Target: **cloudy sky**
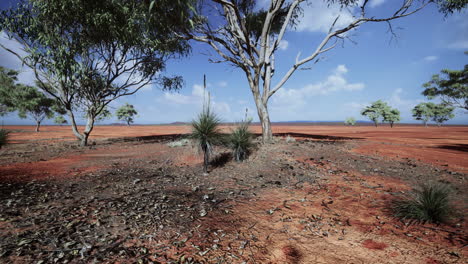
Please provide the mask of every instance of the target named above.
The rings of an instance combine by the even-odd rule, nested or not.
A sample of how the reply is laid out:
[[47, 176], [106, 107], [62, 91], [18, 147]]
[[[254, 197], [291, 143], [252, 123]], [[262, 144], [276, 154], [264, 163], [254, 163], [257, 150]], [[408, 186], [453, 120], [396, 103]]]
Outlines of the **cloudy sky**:
[[[432, 74], [438, 73], [442, 69], [461, 69], [467, 63], [468, 57], [462, 53], [468, 49], [468, 11], [445, 18], [435, 7], [431, 6], [416, 14], [394, 22], [393, 27], [397, 35], [395, 39], [389, 32], [387, 25], [382, 23], [366, 24], [350, 35], [352, 41], [348, 41], [324, 55], [319, 63], [312, 65], [310, 70], [298, 71], [270, 100], [269, 107], [272, 121], [291, 121], [298, 120], [321, 121], [340, 121], [348, 117], [365, 120], [359, 113], [363, 106], [380, 99], [399, 109], [402, 114], [402, 122], [415, 122], [411, 116], [411, 109], [417, 104], [427, 100], [421, 95], [423, 83], [430, 80]], [[126, 102], [134, 104], [139, 113], [136, 123], [143, 124], [153, 124], [192, 120], [201, 107], [203, 95], [203, 74], [206, 74], [214, 108], [224, 121], [237, 121], [243, 118], [246, 107], [253, 117], [257, 120], [253, 99], [245, 77], [241, 71], [226, 64], [213, 64], [208, 61], [215, 53], [204, 44], [193, 43], [193, 52], [189, 57], [170, 62], [167, 71], [169, 75], [183, 75], [185, 82], [184, 88], [178, 93], [163, 92], [156, 86], [144, 88], [134, 95], [119, 100], [111, 105], [114, 110]], [[285, 38], [276, 56], [276, 81], [291, 67], [299, 53], [303, 57], [312, 52], [324, 36], [334, 19], [341, 12], [338, 7], [328, 7], [318, 1], [309, 1], [313, 4], [304, 6], [304, 16], [297, 28], [286, 33]], [[29, 70], [21, 67], [21, 63], [5, 51], [0, 50], [0, 65], [21, 71], [20, 81], [24, 83], [33, 83], [33, 77]], [[371, 0], [369, 12], [377, 17], [386, 14], [400, 1], [392, 0]], [[455, 118], [448, 123], [454, 124], [468, 124], [468, 115], [457, 109]], [[32, 120], [22, 120], [12, 114], [4, 119], [5, 124], [32, 124]], [[347, 13], [342, 11], [338, 25], [345, 25], [352, 17]], [[15, 2], [14, 0], [1, 0], [0, 8], [5, 9]], [[1, 37], [0, 42], [9, 45], [17, 45]], [[265, 4], [269, 0], [259, 0], [258, 5]], [[114, 118], [103, 123], [117, 122]]]

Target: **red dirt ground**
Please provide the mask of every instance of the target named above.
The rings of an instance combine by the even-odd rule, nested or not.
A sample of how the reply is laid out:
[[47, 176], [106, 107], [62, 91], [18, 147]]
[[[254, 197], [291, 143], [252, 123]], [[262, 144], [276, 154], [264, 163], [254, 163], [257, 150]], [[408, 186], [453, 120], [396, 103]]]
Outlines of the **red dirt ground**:
[[[335, 168], [333, 174], [325, 163], [296, 153], [291, 145], [277, 145], [272, 145], [273, 150], [254, 154], [253, 161], [262, 155], [271, 155], [270, 159], [278, 158], [274, 162], [288, 162], [296, 167], [301, 166], [320, 170], [328, 177], [318, 184], [306, 184], [301, 188], [295, 189], [283, 187], [263, 189], [247, 201], [231, 201], [229, 213], [209, 213], [196, 229], [203, 230], [223, 230], [228, 234], [217, 242], [221, 249], [207, 254], [236, 253], [239, 258], [237, 263], [445, 263], [463, 263], [464, 256], [467, 256], [466, 239], [459, 230], [467, 227], [464, 223], [458, 228], [451, 226], [436, 227], [432, 225], [406, 226], [384, 211], [394, 192], [402, 192], [410, 189], [407, 182], [396, 178]], [[468, 172], [468, 127], [426, 127], [408, 126], [392, 128], [378, 127], [302, 126], [273, 126], [274, 133], [285, 135], [289, 134], [298, 139], [348, 141], [352, 142], [351, 155], [377, 156], [398, 160], [409, 159], [464, 173]], [[117, 144], [99, 145], [95, 148], [73, 150], [44, 160], [6, 164], [1, 167], [0, 179], [7, 181], [23, 181], [71, 178], [106, 168], [116, 164], [123, 168], [138, 157], [141, 164], [155, 162], [159, 164], [170, 161], [173, 166], [199, 166], [200, 159], [190, 148], [172, 149], [164, 144], [141, 144], [134, 142], [121, 145]], [[91, 140], [127, 137], [149, 137], [159, 135], [183, 134], [190, 131], [189, 126], [135, 126], [131, 127], [99, 126], [93, 132]], [[13, 144], [4, 149], [41, 142], [67, 141], [73, 138], [69, 127], [44, 126], [41, 133], [33, 132], [34, 127], [17, 126], [5, 128], [16, 130], [12, 135]], [[229, 169], [220, 168], [228, 172], [231, 178], [217, 178], [216, 172], [210, 173], [210, 180], [219, 189], [231, 187], [235, 179], [235, 170], [231, 175]], [[194, 247], [175, 249], [174, 256], [180, 256], [181, 252], [196, 253]], [[201, 243], [210, 243], [209, 237], [200, 237]], [[260, 132], [260, 127], [252, 127], [255, 132]], [[235, 164], [241, 170], [245, 164]], [[279, 171], [267, 171], [271, 176]], [[285, 152], [295, 153], [292, 156], [286, 156]], [[269, 166], [262, 159], [260, 165]], [[152, 245], [144, 244], [151, 250]]]
[[[421, 126], [404, 126], [391, 128], [387, 127], [357, 126], [353, 127], [337, 126], [318, 126], [308, 125], [288, 126], [278, 125], [273, 127], [274, 133], [289, 134], [297, 138], [326, 139], [338, 139], [343, 140], [350, 139], [357, 139], [360, 143], [353, 151], [357, 153], [382, 156], [392, 159], [400, 160], [405, 159], [413, 159], [461, 172], [468, 172], [468, 126], [431, 127], [425, 128]], [[183, 125], [159, 125], [155, 126], [97, 126], [92, 133], [91, 140], [110, 138], [133, 137], [145, 137], [163, 135], [184, 134], [190, 132], [190, 127]], [[74, 140], [69, 126], [43, 126], [40, 133], [34, 133], [34, 126], [7, 126], [4, 128], [16, 131], [12, 133], [12, 143], [22, 143], [34, 141], [55, 141]], [[252, 126], [252, 130], [257, 133], [261, 131], [259, 126]], [[230, 127], [225, 127], [225, 131], [229, 131]]]

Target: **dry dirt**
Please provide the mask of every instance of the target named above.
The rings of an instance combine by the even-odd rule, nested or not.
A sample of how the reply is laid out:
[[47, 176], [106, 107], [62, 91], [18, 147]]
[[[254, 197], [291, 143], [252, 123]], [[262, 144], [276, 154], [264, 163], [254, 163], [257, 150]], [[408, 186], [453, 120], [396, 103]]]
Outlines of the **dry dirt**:
[[[201, 173], [201, 160], [195, 148], [190, 145], [172, 148], [167, 143], [176, 140], [189, 131], [188, 126], [136, 126], [132, 127], [97, 127], [93, 139], [96, 144], [86, 148], [76, 147], [68, 127], [43, 127], [41, 134], [32, 132], [33, 127], [7, 127], [15, 130], [12, 144], [0, 150], [0, 262], [13, 263], [226, 263], [466, 263], [468, 253], [465, 214], [461, 213], [447, 224], [413, 224], [393, 218], [389, 204], [417, 184], [432, 181], [447, 183], [453, 190], [453, 203], [462, 213], [467, 211], [468, 127], [402, 127], [390, 128], [319, 126], [277, 126], [275, 143], [257, 147], [245, 163], [233, 162], [227, 150], [220, 147], [207, 175]], [[285, 135], [296, 137], [297, 142], [285, 142]]]

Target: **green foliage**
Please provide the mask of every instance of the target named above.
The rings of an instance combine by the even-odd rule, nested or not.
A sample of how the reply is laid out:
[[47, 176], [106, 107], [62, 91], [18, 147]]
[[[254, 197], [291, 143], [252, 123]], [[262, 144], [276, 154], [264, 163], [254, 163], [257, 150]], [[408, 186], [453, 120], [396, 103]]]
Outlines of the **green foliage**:
[[110, 111], [107, 107], [104, 107], [98, 114], [96, 117], [96, 122], [101, 122], [105, 120], [110, 119], [112, 117], [112, 113]]
[[199, 114], [197, 119], [193, 120], [191, 124], [192, 128], [191, 138], [195, 140], [197, 144], [204, 154], [204, 165], [203, 169], [205, 173], [208, 171], [208, 165], [210, 157], [213, 151], [213, 146], [222, 142], [222, 135], [219, 127], [221, 122], [217, 115], [212, 112], [209, 107], [208, 107]]
[[133, 105], [126, 103], [126, 104], [117, 109], [116, 114], [117, 118], [122, 121], [124, 121], [126, 122], [128, 126], [132, 123], [134, 122], [134, 116], [136, 116], [138, 114]]
[[9, 131], [4, 129], [0, 129], [0, 149], [8, 143], [9, 133], [10, 133]]
[[434, 107], [435, 109], [435, 104], [430, 102], [426, 103], [421, 103], [417, 105], [412, 109], [413, 117], [417, 120], [422, 120], [425, 126], [427, 126], [427, 122], [434, 116], [433, 111]]
[[394, 201], [393, 205], [393, 209], [397, 217], [421, 222], [428, 222], [437, 223], [446, 222], [454, 212], [452, 207], [450, 205], [449, 195], [450, 191], [447, 186], [439, 184], [432, 184], [430, 185], [422, 185], [419, 189], [415, 189], [409, 196], [399, 200]]
[[11, 106], [10, 102], [5, 101], [10, 97], [10, 92], [13, 91], [16, 84], [18, 72], [0, 66], [0, 116], [3, 116], [10, 112], [15, 111], [14, 107]]
[[425, 89], [422, 94], [430, 99], [437, 97], [441, 98], [444, 104], [468, 110], [468, 65], [465, 65], [463, 70], [453, 70], [445, 69], [441, 71], [442, 78], [439, 74], [432, 75], [432, 80], [422, 85]]
[[377, 127], [378, 124], [381, 118], [383, 118], [383, 112], [388, 111], [389, 107], [386, 103], [380, 100], [373, 102], [370, 106], [366, 106], [361, 112], [361, 115], [368, 117], [371, 121], [373, 121], [376, 127]]
[[[159, 0], [149, 8], [150, 1], [102, 0], [98, 1], [92, 0], [35, 0], [33, 1], [22, 1], [14, 8], [2, 11], [0, 15], [0, 27], [7, 35], [22, 44], [26, 54], [24, 56], [7, 49], [21, 59], [23, 63], [38, 73], [40, 83], [39, 87], [58, 100], [69, 114], [74, 133], [85, 146], [88, 135], [92, 130], [94, 118], [98, 116], [104, 106], [121, 97], [133, 94], [146, 85], [156, 83], [169, 90], [181, 88], [181, 77], [167, 77], [160, 74], [166, 69], [166, 60], [188, 54], [190, 50], [187, 40], [180, 37], [181, 33], [191, 29], [182, 13], [191, 14], [188, 3], [193, 0]], [[85, 129], [81, 134], [78, 130], [74, 116], [77, 111], [85, 112], [89, 118]]]
[[59, 115], [55, 117], [54, 122], [55, 123], [59, 125], [67, 124], [68, 122], [63, 116]]
[[354, 126], [356, 123], [356, 119], [353, 117], [350, 117], [346, 118], [346, 119], [344, 123], [346, 124], [344, 125], [347, 125]]
[[228, 139], [228, 144], [232, 151], [233, 151], [233, 155], [236, 161], [240, 162], [246, 159], [253, 145], [252, 140], [253, 135], [249, 130], [249, 126], [251, 122], [250, 120], [246, 120], [241, 122], [235, 130], [233, 130]]
[[446, 15], [446, 16], [455, 12], [460, 12], [465, 8], [468, 6], [468, 1], [464, 0], [437, 0], [436, 3], [438, 4], [439, 10], [442, 13]]
[[30, 118], [34, 119], [37, 125], [36, 128], [36, 132], [39, 132], [40, 123], [46, 118], [52, 118], [55, 112], [62, 114], [66, 112], [62, 109], [56, 100], [48, 97], [33, 86], [28, 86], [19, 84], [15, 84], [12, 86], [0, 86], [0, 104], [5, 105], [11, 111], [16, 110], [20, 118]]
[[382, 114], [383, 116], [383, 122], [387, 122], [391, 124], [390, 125], [392, 128], [395, 122], [399, 122], [401, 119], [400, 115], [400, 111], [398, 109], [394, 109], [388, 108], [384, 110]]
[[447, 121], [453, 118], [454, 116], [453, 112], [455, 108], [442, 103], [443, 104], [437, 104], [433, 110], [433, 115], [432, 120], [439, 126], [446, 121]]

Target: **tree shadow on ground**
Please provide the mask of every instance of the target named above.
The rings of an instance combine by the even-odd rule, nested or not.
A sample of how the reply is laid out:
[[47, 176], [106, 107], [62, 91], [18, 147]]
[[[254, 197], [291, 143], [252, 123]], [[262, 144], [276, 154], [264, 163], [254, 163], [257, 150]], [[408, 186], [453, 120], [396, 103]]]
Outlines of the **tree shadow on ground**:
[[450, 145], [443, 145], [435, 147], [435, 148], [451, 150], [459, 151], [464, 152], [468, 152], [468, 144], [452, 144]]
[[324, 135], [312, 134], [296, 133], [292, 132], [294, 133], [275, 133], [272, 135], [282, 137], [290, 136], [296, 138], [314, 139], [321, 140], [341, 141], [352, 140], [361, 140], [365, 138], [353, 137], [346, 137], [334, 136]]

